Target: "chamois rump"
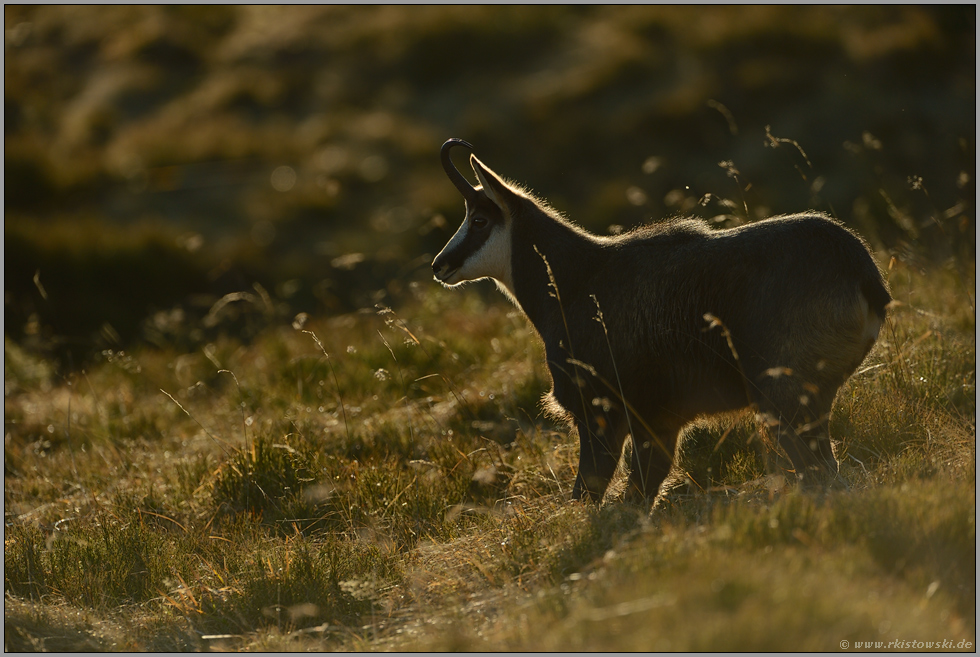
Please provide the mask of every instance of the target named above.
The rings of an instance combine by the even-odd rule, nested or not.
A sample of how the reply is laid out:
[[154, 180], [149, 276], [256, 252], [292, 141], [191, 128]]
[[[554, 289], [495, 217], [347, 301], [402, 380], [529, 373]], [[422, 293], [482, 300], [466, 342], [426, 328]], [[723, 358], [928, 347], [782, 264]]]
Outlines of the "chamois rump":
[[449, 287], [488, 277], [526, 316], [543, 341], [553, 388], [545, 398], [545, 410], [575, 426], [580, 440], [579, 467], [572, 498], [601, 500], [618, 465], [628, 433], [633, 444], [627, 498], [655, 498], [672, 465], [677, 438], [683, 426], [698, 416], [754, 407], [777, 437], [799, 480], [824, 482], [835, 477], [838, 470], [827, 426], [836, 392], [872, 349], [892, 298], [866, 243], [834, 220], [817, 212], [776, 217], [725, 230], [711, 230], [700, 220], [676, 219], [645, 226], [615, 237], [595, 236], [571, 223], [525, 189], [498, 176], [472, 154], [469, 161], [480, 183], [474, 188], [453, 165], [449, 153], [454, 146], [473, 147], [461, 140], [451, 138], [442, 146], [441, 161], [448, 176], [464, 198], [466, 215], [459, 229], [431, 264], [437, 281]]

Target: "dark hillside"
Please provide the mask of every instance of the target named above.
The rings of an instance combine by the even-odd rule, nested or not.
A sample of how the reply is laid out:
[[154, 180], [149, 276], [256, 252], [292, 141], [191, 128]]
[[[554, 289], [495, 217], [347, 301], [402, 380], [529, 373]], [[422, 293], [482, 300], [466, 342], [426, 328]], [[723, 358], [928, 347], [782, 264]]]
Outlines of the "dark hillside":
[[[176, 309], [198, 319], [223, 295], [261, 286], [291, 313], [329, 314], [356, 309], [385, 294], [397, 296], [405, 279], [427, 278], [427, 262], [460, 220], [461, 204], [439, 168], [437, 150], [444, 138], [461, 135], [476, 145], [483, 160], [530, 186], [591, 231], [634, 225], [680, 212], [741, 220], [811, 208], [828, 211], [863, 232], [876, 247], [937, 261], [974, 253], [975, 85], [975, 7], [953, 7], [201, 7], [6, 6], [5, 13], [5, 335], [46, 347], [71, 346], [76, 360], [103, 346], [106, 333], [129, 344], [154, 314]], [[40, 297], [35, 273], [50, 296]]]

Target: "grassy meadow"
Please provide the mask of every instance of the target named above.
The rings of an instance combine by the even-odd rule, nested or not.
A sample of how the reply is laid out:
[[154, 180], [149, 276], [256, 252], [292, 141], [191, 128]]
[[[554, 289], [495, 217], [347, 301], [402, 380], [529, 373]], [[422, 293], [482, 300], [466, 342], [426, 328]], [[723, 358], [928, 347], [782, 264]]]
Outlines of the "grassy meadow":
[[[661, 651], [847, 651], [976, 647], [975, 8], [505, 8], [6, 7], [5, 16], [4, 649], [10, 651], [342, 650]], [[570, 501], [578, 457], [577, 439], [543, 417], [538, 401], [550, 386], [541, 345], [522, 315], [485, 282], [449, 292], [432, 281], [428, 263], [462, 219], [462, 203], [438, 166], [438, 147], [447, 136], [466, 137], [494, 170], [528, 184], [580, 224], [602, 234], [670, 215], [695, 214], [723, 227], [811, 207], [834, 215], [868, 239], [896, 299], [874, 350], [838, 394], [831, 422], [843, 485], [829, 490], [798, 489], [769, 466], [768, 441], [748, 413], [699, 420], [684, 432], [669, 493], [653, 510], [621, 501], [622, 472], [600, 506]]]

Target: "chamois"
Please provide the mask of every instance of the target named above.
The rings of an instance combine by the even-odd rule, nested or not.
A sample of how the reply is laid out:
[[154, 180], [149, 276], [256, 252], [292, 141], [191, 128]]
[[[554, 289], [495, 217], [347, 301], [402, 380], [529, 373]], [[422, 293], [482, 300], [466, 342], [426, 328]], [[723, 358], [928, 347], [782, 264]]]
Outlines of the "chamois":
[[775, 217], [724, 230], [711, 230], [699, 219], [673, 219], [609, 237], [592, 235], [569, 221], [522, 187], [502, 179], [472, 154], [469, 161], [480, 183], [474, 188], [451, 162], [450, 151], [457, 144], [473, 150], [468, 142], [451, 138], [442, 146], [441, 159], [445, 172], [466, 201], [463, 224], [431, 264], [437, 281], [452, 288], [473, 280], [490, 277], [526, 316], [543, 341], [553, 386], [544, 400], [546, 410], [577, 428], [580, 441], [579, 469], [571, 496], [601, 501], [620, 459], [627, 433], [633, 444], [627, 498], [655, 498], [672, 464], [678, 433], [694, 417], [752, 407], [775, 433], [799, 480], [827, 482], [839, 472], [827, 426], [836, 392], [873, 348], [891, 298], [885, 281], [863, 239], [825, 215], [817, 212]]

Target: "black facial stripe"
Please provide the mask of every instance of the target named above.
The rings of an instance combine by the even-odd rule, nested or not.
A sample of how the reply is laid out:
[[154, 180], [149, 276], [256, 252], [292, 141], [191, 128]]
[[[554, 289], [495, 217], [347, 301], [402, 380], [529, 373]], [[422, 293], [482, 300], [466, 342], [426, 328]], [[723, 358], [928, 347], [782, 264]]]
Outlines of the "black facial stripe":
[[461, 243], [449, 253], [445, 254], [447, 259], [447, 264], [454, 269], [461, 267], [466, 260], [480, 249], [490, 237], [492, 230], [476, 230], [471, 225], [468, 229], [465, 237]]

